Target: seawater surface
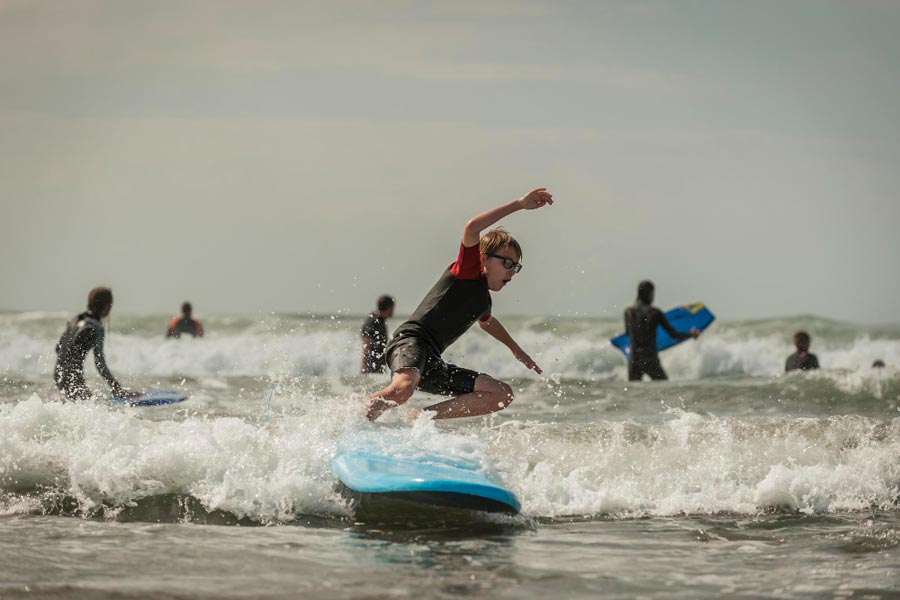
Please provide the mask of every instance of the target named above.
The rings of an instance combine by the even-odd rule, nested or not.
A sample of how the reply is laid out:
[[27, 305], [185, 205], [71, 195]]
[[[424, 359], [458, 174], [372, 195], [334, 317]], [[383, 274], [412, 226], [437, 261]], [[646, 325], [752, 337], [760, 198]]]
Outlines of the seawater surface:
[[[61, 402], [52, 384], [53, 347], [69, 315], [40, 313], [0, 313], [0, 597], [156, 598], [569, 597], [660, 597], [898, 598], [900, 590], [900, 326], [865, 327], [810, 317], [716, 323], [699, 339], [663, 354], [670, 382], [628, 384], [623, 359], [606, 341], [621, 327], [617, 319], [505, 318], [504, 323], [546, 371], [542, 377], [526, 371], [503, 346], [474, 330], [447, 351], [447, 359], [510, 380], [518, 395], [509, 409], [485, 418], [436, 423], [399, 408], [374, 427], [361, 417], [361, 397], [385, 382], [388, 376], [358, 376], [358, 317], [279, 315], [204, 318], [205, 339], [164, 340], [165, 315], [115, 315], [106, 348], [112, 370], [127, 386], [181, 389], [191, 397], [182, 404], [142, 409], [110, 406], [89, 357], [86, 370], [99, 395], [88, 403]], [[389, 428], [407, 449], [426, 448], [451, 454], [485, 454], [524, 506], [519, 517], [418, 510], [403, 506], [360, 507], [340, 493], [329, 463], [342, 436], [378, 427]], [[813, 373], [781, 374], [793, 330], [808, 329], [824, 369]], [[875, 358], [889, 366], [872, 369]]]

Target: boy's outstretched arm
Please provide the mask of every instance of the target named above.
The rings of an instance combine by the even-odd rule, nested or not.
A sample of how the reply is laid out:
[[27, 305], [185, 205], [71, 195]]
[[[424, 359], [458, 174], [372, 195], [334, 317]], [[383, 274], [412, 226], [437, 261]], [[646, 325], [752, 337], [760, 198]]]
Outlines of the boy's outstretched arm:
[[486, 322], [478, 321], [483, 331], [484, 331], [508, 347], [512, 352], [516, 359], [523, 363], [527, 368], [535, 371], [536, 373], [541, 374], [542, 370], [527, 353], [525, 353], [499, 321], [492, 316]]
[[469, 220], [465, 227], [462, 240], [464, 246], [469, 247], [477, 245], [480, 239], [480, 232], [510, 214], [519, 210], [533, 210], [553, 203], [552, 195], [544, 188], [537, 188], [522, 197], [482, 213]]

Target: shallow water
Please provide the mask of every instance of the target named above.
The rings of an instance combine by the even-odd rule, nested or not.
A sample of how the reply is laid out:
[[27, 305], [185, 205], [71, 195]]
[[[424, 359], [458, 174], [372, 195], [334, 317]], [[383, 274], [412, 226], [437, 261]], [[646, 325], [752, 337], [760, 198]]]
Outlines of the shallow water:
[[[141, 409], [110, 406], [102, 397], [86, 403], [61, 403], [49, 379], [55, 341], [66, 315], [4, 314], [0, 324], [0, 597], [166, 598], [303, 597], [597, 597], [900, 597], [900, 332], [897, 327], [867, 328], [809, 318], [716, 324], [697, 342], [684, 344], [663, 355], [672, 382], [630, 384], [624, 380], [624, 361], [605, 343], [619, 323], [601, 319], [505, 319], [505, 323], [546, 369], [544, 378], [530, 375], [480, 332], [471, 332], [448, 352], [448, 359], [510, 379], [518, 395], [510, 408], [489, 418], [442, 423], [408, 419], [402, 409], [387, 414], [383, 426], [404, 437], [405, 447], [486, 454], [524, 507], [518, 518], [410, 509], [406, 506], [362, 507], [341, 495], [329, 464], [340, 436], [369, 427], [355, 406], [387, 377], [357, 376], [356, 319], [343, 316], [219, 317], [205, 320], [207, 339], [167, 341], [161, 336], [167, 319], [149, 315], [116, 318], [107, 349], [113, 371], [129, 386], [183, 389], [191, 398], [183, 404]], [[792, 330], [810, 328], [823, 371], [782, 376]], [[875, 357], [886, 361], [886, 369], [869, 368]]]

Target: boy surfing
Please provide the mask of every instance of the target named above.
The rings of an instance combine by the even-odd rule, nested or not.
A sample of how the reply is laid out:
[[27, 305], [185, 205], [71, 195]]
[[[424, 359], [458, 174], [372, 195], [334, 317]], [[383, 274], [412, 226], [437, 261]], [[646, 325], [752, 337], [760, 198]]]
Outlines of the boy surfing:
[[482, 330], [507, 346], [515, 358], [537, 373], [543, 372], [491, 313], [491, 292], [501, 291], [522, 268], [522, 249], [518, 242], [502, 228], [495, 228], [482, 235], [481, 231], [518, 210], [534, 210], [553, 203], [552, 195], [544, 188], [538, 188], [520, 198], [475, 216], [465, 225], [457, 259], [445, 270], [408, 320], [398, 327], [386, 349], [385, 357], [392, 374], [390, 385], [366, 398], [366, 415], [374, 421], [387, 409], [405, 403], [416, 389], [453, 397], [423, 409], [434, 413], [435, 420], [485, 415], [507, 407], [514, 400], [511, 386], [488, 375], [447, 363], [441, 357], [442, 353], [477, 321]]

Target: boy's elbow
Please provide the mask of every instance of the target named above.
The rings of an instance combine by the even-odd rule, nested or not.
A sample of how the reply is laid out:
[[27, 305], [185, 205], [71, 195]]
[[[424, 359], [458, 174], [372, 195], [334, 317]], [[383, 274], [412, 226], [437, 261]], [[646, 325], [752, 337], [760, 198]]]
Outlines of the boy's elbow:
[[475, 218], [468, 220], [464, 228], [463, 238], [471, 240], [478, 240], [480, 237], [481, 228], [477, 222]]

